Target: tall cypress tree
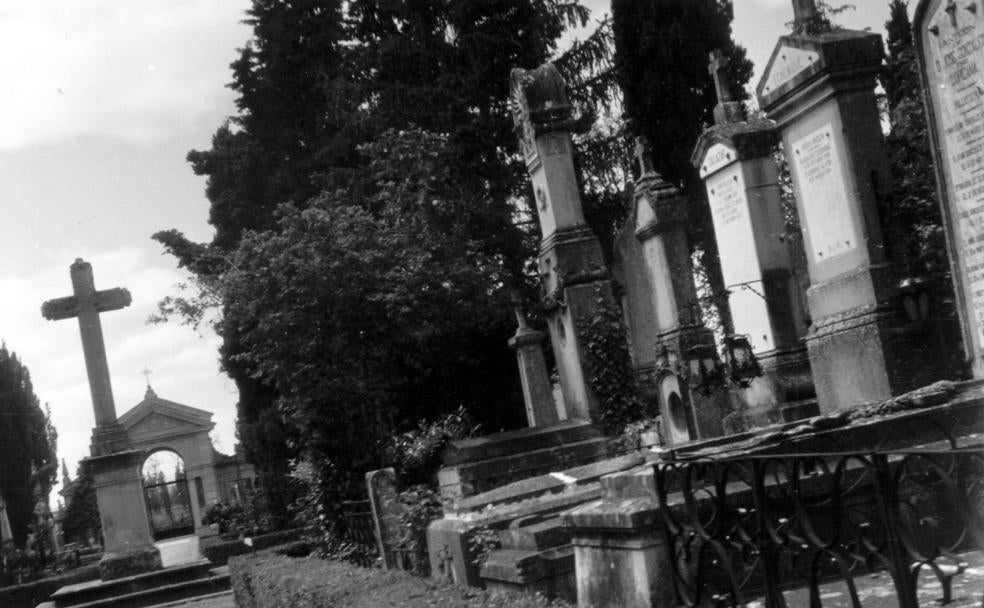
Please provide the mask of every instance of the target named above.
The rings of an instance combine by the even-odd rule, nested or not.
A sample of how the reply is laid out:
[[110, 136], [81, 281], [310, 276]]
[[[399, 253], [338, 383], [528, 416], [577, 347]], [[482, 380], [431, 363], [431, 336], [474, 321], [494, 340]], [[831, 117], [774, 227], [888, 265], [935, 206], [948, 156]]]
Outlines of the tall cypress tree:
[[651, 143], [654, 167], [664, 178], [678, 186], [691, 200], [688, 230], [691, 246], [704, 252], [704, 265], [715, 293], [724, 293], [724, 287], [720, 272], [712, 222], [703, 184], [696, 170], [690, 163], [690, 157], [697, 140], [704, 129], [713, 123], [713, 110], [717, 102], [714, 84], [708, 72], [709, 54], [718, 49], [729, 59], [728, 73], [734, 93], [741, 99], [745, 96], [744, 86], [751, 77], [752, 66], [744, 48], [734, 42], [731, 32], [733, 13], [731, 0], [612, 0], [616, 74], [624, 97], [625, 114], [631, 120], [631, 130], [635, 136], [646, 136]]
[[0, 348], [0, 493], [5, 501], [15, 542], [22, 546], [30, 524], [34, 519], [33, 509], [35, 505], [34, 482], [37, 481], [40, 486], [42, 500], [46, 501], [55, 478], [57, 463], [50, 419], [45, 415], [33, 390], [29, 371], [4, 344]]
[[882, 209], [888, 216], [886, 226], [896, 226], [899, 234], [891, 235], [892, 241], [901, 246], [900, 257], [906, 261], [909, 273], [917, 276], [943, 278], [948, 284], [949, 269], [941, 216], [936, 191], [933, 163], [923, 102], [907, 0], [890, 0], [890, 19], [886, 22], [888, 54], [881, 77], [891, 127], [886, 142], [890, 158], [894, 191], [887, 194]]

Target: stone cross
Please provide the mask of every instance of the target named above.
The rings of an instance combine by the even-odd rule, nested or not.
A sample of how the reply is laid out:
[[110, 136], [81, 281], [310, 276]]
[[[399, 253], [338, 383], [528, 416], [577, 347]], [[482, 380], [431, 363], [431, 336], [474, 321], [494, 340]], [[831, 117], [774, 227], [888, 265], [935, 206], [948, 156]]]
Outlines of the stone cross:
[[117, 422], [100, 320], [99, 313], [122, 309], [131, 303], [131, 295], [126, 289], [118, 288], [96, 291], [91, 264], [78, 258], [70, 267], [74, 295], [45, 301], [41, 308], [42, 316], [49, 321], [78, 317], [84, 355], [97, 427], [111, 426]]
[[814, 0], [793, 0], [794, 20], [794, 28], [796, 32], [802, 32], [803, 26], [816, 20], [820, 15]]
[[719, 104], [733, 101], [733, 98], [728, 77], [726, 71], [729, 64], [729, 60], [718, 48], [710, 53], [710, 61], [708, 70], [714, 81]]

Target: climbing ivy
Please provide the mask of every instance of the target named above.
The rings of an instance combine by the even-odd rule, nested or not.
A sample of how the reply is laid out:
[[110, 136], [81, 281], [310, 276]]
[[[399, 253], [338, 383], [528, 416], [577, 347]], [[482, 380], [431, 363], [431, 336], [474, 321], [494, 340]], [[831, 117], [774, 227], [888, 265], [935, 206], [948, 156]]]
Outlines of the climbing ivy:
[[646, 414], [632, 367], [627, 338], [627, 331], [620, 312], [610, 297], [606, 297], [599, 287], [596, 292], [594, 313], [578, 318], [578, 328], [586, 354], [585, 359], [589, 385], [599, 400], [601, 422], [609, 433], [619, 433], [627, 424], [643, 419]]

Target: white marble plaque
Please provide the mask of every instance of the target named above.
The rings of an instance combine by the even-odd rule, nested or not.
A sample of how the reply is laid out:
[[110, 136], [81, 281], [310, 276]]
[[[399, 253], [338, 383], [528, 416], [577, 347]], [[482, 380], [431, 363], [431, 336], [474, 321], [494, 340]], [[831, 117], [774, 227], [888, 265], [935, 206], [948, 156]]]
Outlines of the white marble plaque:
[[705, 182], [719, 251], [721, 268], [726, 287], [730, 293], [729, 301], [736, 333], [749, 334], [754, 349], [759, 353], [775, 349], [769, 316], [765, 301], [759, 294], [763, 293], [762, 277], [741, 165], [735, 164], [717, 173]]
[[952, 245], [955, 250], [964, 300], [965, 318], [976, 344], [975, 351], [984, 341], [984, 221], [984, 72], [984, 15], [970, 12], [958, 4], [956, 10], [947, 10], [949, 4], [943, 0], [922, 23], [920, 35], [935, 120], [939, 155], [945, 187]]
[[813, 263], [821, 263], [855, 249], [858, 245], [855, 223], [851, 215], [849, 197], [842, 161], [838, 152], [834, 132], [830, 124], [826, 124], [792, 143], [790, 154], [797, 191], [803, 216], [803, 229], [807, 236]]

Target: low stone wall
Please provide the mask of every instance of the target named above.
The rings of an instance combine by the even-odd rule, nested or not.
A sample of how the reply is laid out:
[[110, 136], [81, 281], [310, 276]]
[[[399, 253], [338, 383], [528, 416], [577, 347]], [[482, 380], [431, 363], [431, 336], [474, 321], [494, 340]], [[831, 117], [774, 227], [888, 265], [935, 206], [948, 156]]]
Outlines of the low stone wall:
[[0, 588], [0, 607], [7, 608], [32, 608], [45, 601], [57, 590], [64, 586], [98, 579], [100, 575], [98, 566], [94, 564], [79, 568], [58, 576], [43, 579], [29, 583]]

